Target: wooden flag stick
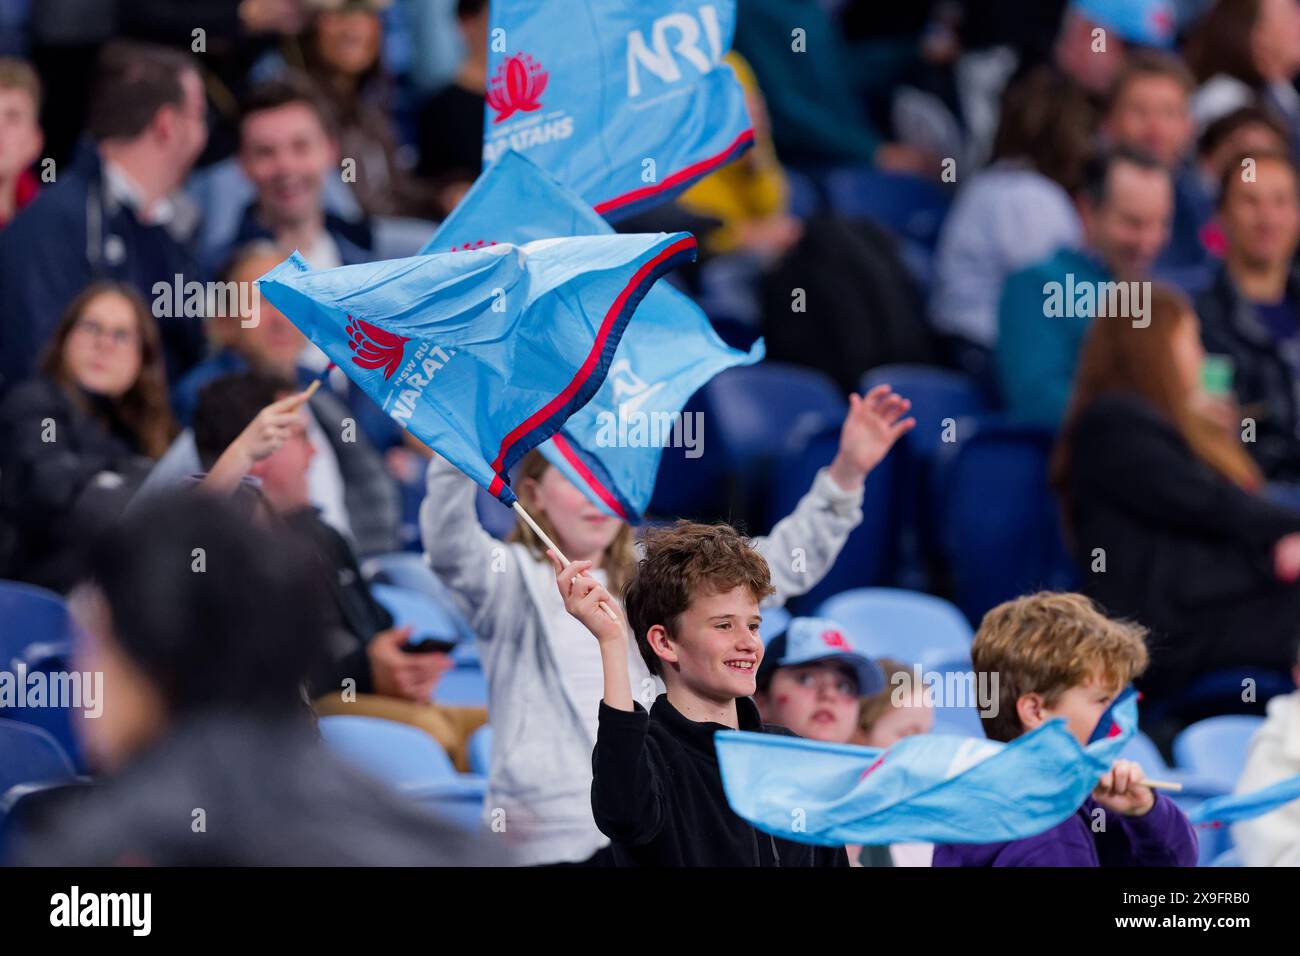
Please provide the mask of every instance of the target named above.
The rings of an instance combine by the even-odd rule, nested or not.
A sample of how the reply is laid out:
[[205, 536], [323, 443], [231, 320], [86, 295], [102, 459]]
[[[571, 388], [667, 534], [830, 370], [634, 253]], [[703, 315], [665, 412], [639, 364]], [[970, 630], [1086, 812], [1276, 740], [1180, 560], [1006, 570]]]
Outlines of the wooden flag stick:
[[1184, 786], [1180, 783], [1167, 781], [1155, 780], [1143, 778], [1138, 781], [1136, 785], [1147, 787], [1154, 790], [1162, 790], [1172, 792], [1181, 792]]
[[[542, 529], [517, 499], [512, 505], [513, 509], [542, 541], [545, 546], [554, 552], [563, 564], [568, 565], [570, 562], [560, 549]], [[607, 603], [602, 601], [599, 606], [614, 620], [618, 621], [617, 616]]]

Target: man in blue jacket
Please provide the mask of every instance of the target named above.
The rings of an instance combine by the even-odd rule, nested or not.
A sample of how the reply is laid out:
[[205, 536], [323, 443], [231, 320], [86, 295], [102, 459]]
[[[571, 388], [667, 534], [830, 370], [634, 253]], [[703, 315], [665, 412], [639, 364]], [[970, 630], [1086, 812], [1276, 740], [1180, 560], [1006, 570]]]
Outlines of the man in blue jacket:
[[[155, 301], [155, 285], [198, 278], [188, 241], [197, 223], [197, 213], [177, 191], [206, 143], [207, 133], [203, 84], [197, 65], [187, 54], [151, 46], [122, 43], [106, 48], [90, 110], [89, 129], [93, 142], [85, 142], [70, 168], [56, 171], [56, 180], [0, 234], [0, 390], [28, 377], [66, 306], [91, 280], [112, 279], [130, 283], [149, 301]], [[201, 357], [203, 344], [199, 317], [166, 315], [159, 316], [169, 380], [174, 380]]]
[[1018, 421], [1055, 427], [1061, 422], [1070, 396], [1077, 359], [1087, 330], [1095, 316], [1106, 316], [1108, 320], [1142, 322], [1153, 264], [1168, 240], [1174, 195], [1169, 173], [1157, 160], [1123, 147], [1092, 160], [1077, 201], [1085, 233], [1082, 250], [1062, 249], [1049, 258], [1011, 275], [1004, 285], [999, 305], [999, 331], [995, 354], [998, 383], [1007, 412]]

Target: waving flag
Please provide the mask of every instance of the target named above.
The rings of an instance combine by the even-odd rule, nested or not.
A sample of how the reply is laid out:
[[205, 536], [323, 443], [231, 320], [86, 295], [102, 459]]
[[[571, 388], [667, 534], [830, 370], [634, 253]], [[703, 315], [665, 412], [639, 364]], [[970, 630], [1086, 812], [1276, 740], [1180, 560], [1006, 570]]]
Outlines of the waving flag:
[[508, 505], [516, 500], [505, 480], [514, 462], [553, 434], [600, 389], [629, 318], [656, 279], [675, 264], [694, 258], [696, 242], [688, 233], [565, 238], [313, 271], [297, 253], [260, 279], [261, 292], [390, 416]]
[[599, 213], [615, 219], [666, 200], [753, 145], [753, 134], [742, 90], [729, 65], [721, 61], [732, 45], [736, 0], [546, 0], [492, 0], [484, 145], [485, 167], [510, 149], [518, 150], [580, 194]]
[[[644, 441], [623, 441], [634, 425], [679, 423], [681, 410], [694, 392], [724, 368], [759, 361], [765, 352], [761, 339], [746, 353], [728, 347], [717, 336], [703, 312], [692, 300], [664, 282], [650, 289], [614, 353], [608, 377], [591, 402], [575, 412], [557, 434], [541, 446], [542, 453], [596, 504], [610, 515], [635, 523], [650, 502], [666, 435], [647, 435]], [[612, 227], [578, 196], [518, 154], [510, 150], [485, 171], [421, 252], [426, 253], [485, 248], [496, 242], [524, 243], [546, 237], [578, 235], [614, 235]]]
[[1250, 820], [1278, 809], [1288, 803], [1300, 799], [1300, 775], [1296, 775], [1250, 793], [1234, 794], [1208, 799], [1188, 814], [1193, 825], [1215, 827]]
[[856, 843], [875, 845], [899, 842], [980, 843], [1011, 841], [1036, 835], [1058, 824], [1078, 810], [1136, 730], [1136, 700], [1130, 696], [1114, 713], [1121, 731], [1082, 748], [1058, 718], [1008, 743], [931, 734], [908, 737], [886, 750], [809, 741], [801, 738], [732, 731], [718, 732], [714, 737], [726, 794], [733, 811], [760, 829], [794, 841], [829, 846]]

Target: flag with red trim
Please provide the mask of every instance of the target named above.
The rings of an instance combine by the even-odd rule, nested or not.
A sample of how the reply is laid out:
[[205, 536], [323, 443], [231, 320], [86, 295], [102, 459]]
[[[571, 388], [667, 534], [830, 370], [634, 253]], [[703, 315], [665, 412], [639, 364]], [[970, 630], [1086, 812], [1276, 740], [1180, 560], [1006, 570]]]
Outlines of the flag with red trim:
[[516, 499], [507, 482], [511, 467], [527, 452], [548, 439], [599, 391], [629, 319], [655, 281], [668, 270], [695, 257], [696, 241], [687, 233], [560, 238], [315, 271], [296, 253], [260, 279], [261, 292], [393, 419], [509, 506]]
[[490, 22], [483, 159], [485, 168], [510, 148], [521, 153], [582, 196], [599, 213], [614, 221], [668, 200], [700, 178], [737, 157], [754, 143], [742, 87], [724, 58], [731, 46], [736, 14], [735, 0], [545, 0], [492, 0]]
[[[692, 459], [702, 453], [703, 437], [698, 417], [681, 411], [693, 394], [716, 374], [729, 367], [760, 361], [765, 351], [761, 338], [745, 353], [729, 347], [717, 335], [705, 314], [691, 299], [665, 282], [650, 289], [615, 352], [607, 379], [592, 400], [568, 419], [562, 430], [540, 446], [541, 453], [606, 514], [636, 524], [650, 503], [665, 446], [682, 447]], [[577, 235], [613, 235], [615, 230], [578, 196], [521, 155], [510, 150], [486, 170], [421, 252], [428, 253], [481, 248], [500, 242], [522, 243], [546, 237]]]

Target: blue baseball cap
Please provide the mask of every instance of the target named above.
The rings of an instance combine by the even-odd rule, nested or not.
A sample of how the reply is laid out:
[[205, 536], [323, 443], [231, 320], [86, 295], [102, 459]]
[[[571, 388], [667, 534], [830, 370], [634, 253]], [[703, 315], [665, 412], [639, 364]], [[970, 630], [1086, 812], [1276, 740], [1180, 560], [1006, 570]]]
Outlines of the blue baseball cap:
[[1146, 46], [1169, 47], [1173, 45], [1176, 29], [1176, 17], [1172, 0], [1072, 0], [1071, 6], [1076, 12], [1104, 28], [1114, 31], [1125, 41]]
[[783, 632], [768, 642], [758, 674], [759, 686], [764, 687], [776, 669], [819, 662], [834, 662], [843, 664], [852, 670], [857, 680], [859, 696], [871, 696], [884, 689], [886, 681], [882, 669], [867, 656], [856, 650], [843, 628], [830, 619], [811, 617], [798, 617], [792, 619]]

